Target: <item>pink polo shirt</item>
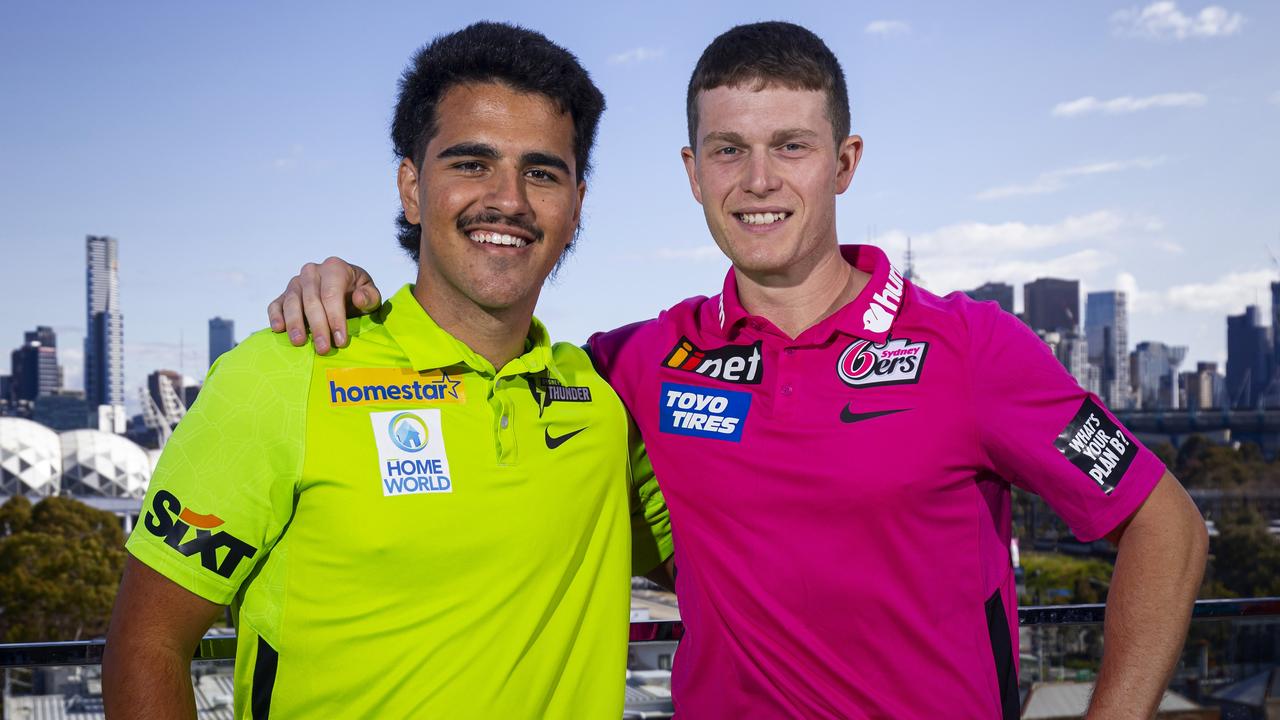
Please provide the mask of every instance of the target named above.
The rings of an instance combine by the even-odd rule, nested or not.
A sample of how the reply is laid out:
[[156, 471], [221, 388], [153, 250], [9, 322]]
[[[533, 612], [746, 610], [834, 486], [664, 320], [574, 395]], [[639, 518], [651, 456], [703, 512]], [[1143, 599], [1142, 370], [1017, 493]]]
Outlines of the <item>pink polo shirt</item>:
[[676, 587], [686, 631], [673, 666], [672, 688], [677, 714], [684, 718], [1017, 718], [1017, 613], [1010, 553], [1010, 482], [1041, 495], [1085, 542], [1106, 535], [1139, 507], [1165, 470], [1157, 458], [1137, 442], [1093, 396], [1082, 390], [1035, 334], [993, 303], [978, 303], [957, 292], [942, 299], [905, 281], [879, 249], [846, 245], [842, 255], [873, 278], [856, 300], [792, 340], [764, 318], [749, 316], [739, 303], [732, 270], [719, 297], [688, 299], [651, 320], [593, 336], [588, 343], [599, 369], [623, 398], [639, 427], [670, 514], [675, 541]]

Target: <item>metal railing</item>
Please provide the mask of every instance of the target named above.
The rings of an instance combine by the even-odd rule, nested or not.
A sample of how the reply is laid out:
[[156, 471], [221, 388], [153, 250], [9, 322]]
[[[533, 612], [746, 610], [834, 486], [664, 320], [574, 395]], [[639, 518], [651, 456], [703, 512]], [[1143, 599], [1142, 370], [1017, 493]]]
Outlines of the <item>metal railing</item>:
[[[106, 640], [95, 639], [80, 641], [44, 642], [0, 644], [0, 668], [19, 667], [92, 665], [101, 663]], [[1193, 610], [1192, 621], [1228, 620], [1238, 618], [1280, 617], [1280, 597], [1207, 600], [1197, 601]], [[1101, 604], [1030, 606], [1018, 609], [1020, 626], [1062, 626], [1100, 624], [1104, 621], [1105, 605]], [[678, 640], [685, 634], [681, 621], [650, 621], [630, 623], [630, 642], [652, 642]], [[236, 638], [232, 635], [209, 635], [202, 639], [192, 660], [222, 660], [235, 658]]]

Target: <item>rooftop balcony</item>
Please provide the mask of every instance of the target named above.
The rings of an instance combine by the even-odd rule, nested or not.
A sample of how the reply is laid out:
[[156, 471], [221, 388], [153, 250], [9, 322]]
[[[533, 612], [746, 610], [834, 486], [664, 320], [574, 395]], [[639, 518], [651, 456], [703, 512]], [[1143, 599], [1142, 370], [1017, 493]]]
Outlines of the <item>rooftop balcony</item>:
[[[1187, 645], [1157, 717], [1184, 720], [1261, 720], [1280, 716], [1280, 652], [1280, 597], [1231, 600], [1197, 601]], [[1022, 719], [1053, 720], [1083, 716], [1101, 655], [1103, 605], [1028, 606], [1019, 610], [1021, 661]], [[4, 675], [4, 718], [11, 720], [96, 720], [103, 717], [100, 667], [105, 641], [89, 641], [0, 644], [0, 668]], [[672, 713], [667, 679], [683, 628], [679, 620], [644, 620], [631, 622], [625, 718], [664, 718]], [[232, 669], [235, 651], [235, 635], [225, 632], [208, 634], [199, 645], [191, 669], [200, 719], [229, 720], [232, 716]], [[642, 601], [632, 616], [648, 613]]]

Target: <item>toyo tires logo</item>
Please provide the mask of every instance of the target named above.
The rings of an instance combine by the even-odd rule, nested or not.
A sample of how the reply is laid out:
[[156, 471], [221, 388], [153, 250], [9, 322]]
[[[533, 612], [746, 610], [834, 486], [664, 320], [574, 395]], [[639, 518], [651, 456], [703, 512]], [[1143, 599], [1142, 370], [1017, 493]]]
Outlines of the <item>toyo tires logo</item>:
[[928, 342], [915, 342], [903, 338], [889, 340], [881, 345], [865, 339], [856, 340], [847, 347], [840, 356], [837, 367], [838, 376], [847, 385], [857, 387], [917, 383], [927, 350]]

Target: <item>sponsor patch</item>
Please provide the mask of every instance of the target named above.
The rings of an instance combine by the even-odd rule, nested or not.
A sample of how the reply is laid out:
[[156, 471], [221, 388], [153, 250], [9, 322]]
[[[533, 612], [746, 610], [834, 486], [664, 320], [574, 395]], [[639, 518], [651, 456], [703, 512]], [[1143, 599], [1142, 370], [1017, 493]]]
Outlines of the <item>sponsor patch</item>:
[[1138, 445], [1117, 426], [1091, 398], [1086, 398], [1072, 420], [1060, 433], [1054, 444], [1062, 455], [1096, 483], [1108, 496], [1117, 487], [1138, 452]]
[[143, 524], [149, 533], [162, 539], [164, 543], [186, 558], [199, 553], [203, 568], [229, 579], [242, 560], [253, 557], [256, 552], [255, 548], [226, 531], [211, 532], [215, 528], [224, 524], [224, 520], [214, 514], [200, 514], [185, 506], [172, 492], [158, 489], [152, 500], [152, 509], [144, 515]]
[[530, 389], [538, 405], [540, 418], [545, 408], [557, 402], [588, 403], [592, 401], [590, 388], [586, 386], [567, 386], [552, 378], [544, 377], [540, 377], [530, 382]]
[[900, 309], [903, 289], [903, 279], [901, 274], [895, 266], [890, 264], [885, 284], [881, 289], [873, 294], [863, 315], [864, 329], [874, 332], [887, 332]]
[[740, 442], [752, 395], [746, 392], [725, 390], [671, 383], [662, 383], [660, 399], [660, 430], [665, 433]]
[[662, 363], [664, 367], [690, 372], [708, 378], [736, 384], [760, 384], [763, 372], [760, 340], [751, 345], [730, 345], [708, 350], [699, 349], [686, 337], [682, 337]]
[[845, 384], [854, 387], [871, 387], [875, 386], [918, 383], [928, 347], [928, 342], [914, 342], [905, 338], [896, 338], [879, 345], [867, 339], [859, 339], [850, 344], [839, 357], [837, 368], [838, 375]]
[[430, 493], [452, 493], [452, 485], [439, 409], [378, 412], [370, 413], [378, 454], [378, 471], [384, 496]]
[[353, 406], [380, 403], [390, 403], [398, 405], [433, 405], [441, 403], [460, 403], [465, 401], [465, 392], [461, 380], [455, 380], [443, 371], [418, 372], [408, 368], [340, 368], [326, 371], [327, 388], [331, 406]]

